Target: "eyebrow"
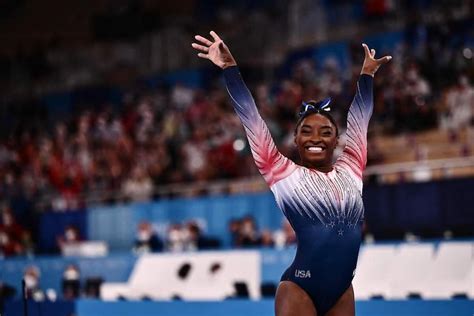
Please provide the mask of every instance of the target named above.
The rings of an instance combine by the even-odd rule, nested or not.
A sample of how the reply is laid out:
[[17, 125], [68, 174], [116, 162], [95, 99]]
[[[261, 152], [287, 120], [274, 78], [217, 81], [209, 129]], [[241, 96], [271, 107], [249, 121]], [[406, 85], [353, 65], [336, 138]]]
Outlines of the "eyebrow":
[[[334, 128], [330, 125], [324, 125], [318, 128], [321, 129], [327, 129], [327, 128], [331, 129]], [[302, 128], [313, 128], [313, 126], [305, 124], [300, 127]]]

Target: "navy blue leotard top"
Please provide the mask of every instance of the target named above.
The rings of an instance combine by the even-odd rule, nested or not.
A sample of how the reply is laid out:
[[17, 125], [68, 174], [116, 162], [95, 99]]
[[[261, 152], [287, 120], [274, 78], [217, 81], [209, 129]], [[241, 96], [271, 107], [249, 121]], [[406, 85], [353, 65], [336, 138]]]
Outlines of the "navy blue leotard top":
[[364, 209], [362, 199], [362, 173], [366, 165], [367, 141], [367, 129], [373, 106], [373, 78], [368, 75], [361, 75], [358, 81], [356, 94], [350, 107], [347, 120], [346, 143], [344, 150], [333, 166], [333, 170], [325, 173], [298, 165], [280, 153], [276, 147], [268, 129], [258, 112], [256, 105], [239, 72], [235, 65], [224, 70], [224, 74], [228, 91], [233, 103], [234, 108], [244, 127], [256, 165], [275, 196], [277, 204], [294, 229], [297, 237], [297, 251], [294, 261], [284, 273], [281, 280], [292, 281], [301, 287], [311, 298], [319, 315], [324, 315], [337, 301], [350, 285], [355, 271], [361, 239], [361, 232]]

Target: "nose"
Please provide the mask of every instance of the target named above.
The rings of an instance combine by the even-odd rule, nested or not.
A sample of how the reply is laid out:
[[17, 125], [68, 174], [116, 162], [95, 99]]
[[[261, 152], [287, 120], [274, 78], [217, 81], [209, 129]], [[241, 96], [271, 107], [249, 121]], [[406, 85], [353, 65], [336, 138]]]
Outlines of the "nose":
[[322, 140], [321, 134], [317, 131], [316, 131], [312, 133], [311, 141], [317, 142], [321, 142]]

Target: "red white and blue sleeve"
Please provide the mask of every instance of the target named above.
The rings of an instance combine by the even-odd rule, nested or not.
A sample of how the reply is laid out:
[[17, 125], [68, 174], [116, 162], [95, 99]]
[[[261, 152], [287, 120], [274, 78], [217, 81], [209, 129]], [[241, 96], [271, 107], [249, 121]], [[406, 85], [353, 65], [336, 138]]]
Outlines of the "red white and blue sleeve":
[[349, 109], [347, 119], [346, 142], [343, 152], [336, 163], [349, 168], [358, 178], [362, 179], [362, 173], [366, 167], [367, 159], [367, 133], [369, 121], [373, 110], [373, 76], [362, 74], [357, 82], [356, 93]]
[[255, 162], [260, 172], [269, 186], [271, 186], [280, 180], [285, 178], [296, 169], [296, 165], [289, 159], [281, 154], [278, 150], [271, 136], [269, 129], [261, 117], [251, 94], [244, 82], [237, 66], [229, 67], [224, 70], [224, 76], [228, 92], [233, 104], [234, 109], [243, 125], [251, 150]]

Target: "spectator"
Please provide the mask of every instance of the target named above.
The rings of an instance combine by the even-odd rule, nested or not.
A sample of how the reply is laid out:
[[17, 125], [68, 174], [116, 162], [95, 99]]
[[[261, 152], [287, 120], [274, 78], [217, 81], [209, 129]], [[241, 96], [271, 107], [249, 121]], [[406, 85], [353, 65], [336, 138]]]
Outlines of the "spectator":
[[27, 297], [32, 299], [37, 302], [45, 300], [45, 295], [44, 291], [40, 288], [40, 278], [41, 274], [39, 268], [33, 265], [27, 267], [25, 271], [23, 276], [25, 284], [25, 289]]
[[262, 231], [260, 241], [260, 245], [264, 247], [272, 247], [274, 246], [274, 242], [272, 234], [273, 233], [269, 230], [266, 229]]
[[296, 235], [290, 223], [285, 219], [282, 224], [282, 228], [274, 233], [275, 246], [278, 248], [283, 248], [291, 245], [295, 245], [296, 243]]
[[194, 221], [189, 221], [186, 226], [189, 232], [189, 237], [188, 250], [192, 250], [211, 249], [219, 248], [220, 244], [219, 240], [214, 238], [209, 237], [202, 234], [202, 230], [198, 223]]
[[237, 247], [239, 242], [239, 233], [241, 225], [241, 220], [239, 219], [232, 219], [229, 221], [228, 228], [229, 232], [231, 236], [231, 244], [233, 247]]
[[82, 241], [79, 233], [79, 229], [75, 226], [73, 225], [69, 225], [65, 227], [63, 235], [57, 237], [57, 241], [58, 247], [61, 253], [64, 253], [66, 247], [70, 245], [74, 245]]
[[126, 180], [123, 184], [122, 188], [122, 192], [125, 198], [132, 201], [149, 201], [153, 194], [153, 185], [151, 179], [146, 172], [142, 166], [136, 165], [133, 169], [130, 179]]
[[167, 249], [172, 252], [181, 252], [185, 250], [187, 235], [183, 228], [181, 224], [173, 224], [168, 227], [167, 243]]
[[242, 219], [240, 227], [238, 234], [237, 242], [237, 246], [242, 247], [251, 247], [260, 245], [260, 240], [254, 218], [250, 216], [247, 216]]
[[0, 255], [7, 257], [10, 256], [29, 254], [33, 253], [33, 246], [30, 232], [26, 230], [20, 225], [16, 221], [13, 216], [13, 214], [8, 208], [4, 208], [2, 214], [2, 221], [0, 225]]
[[69, 264], [66, 268], [63, 273], [62, 282], [62, 290], [63, 298], [67, 300], [71, 300], [79, 298], [80, 294], [80, 272], [77, 266], [73, 264]]
[[151, 223], [144, 221], [139, 223], [136, 235], [134, 249], [133, 247], [134, 252], [139, 254], [153, 252], [159, 252], [163, 250], [163, 243], [153, 229]]
[[451, 126], [455, 127], [460, 128], [466, 127], [473, 123], [474, 107], [474, 88], [470, 83], [468, 77], [464, 75], [459, 77], [457, 84], [452, 91], [451, 101], [448, 105], [452, 120]]

